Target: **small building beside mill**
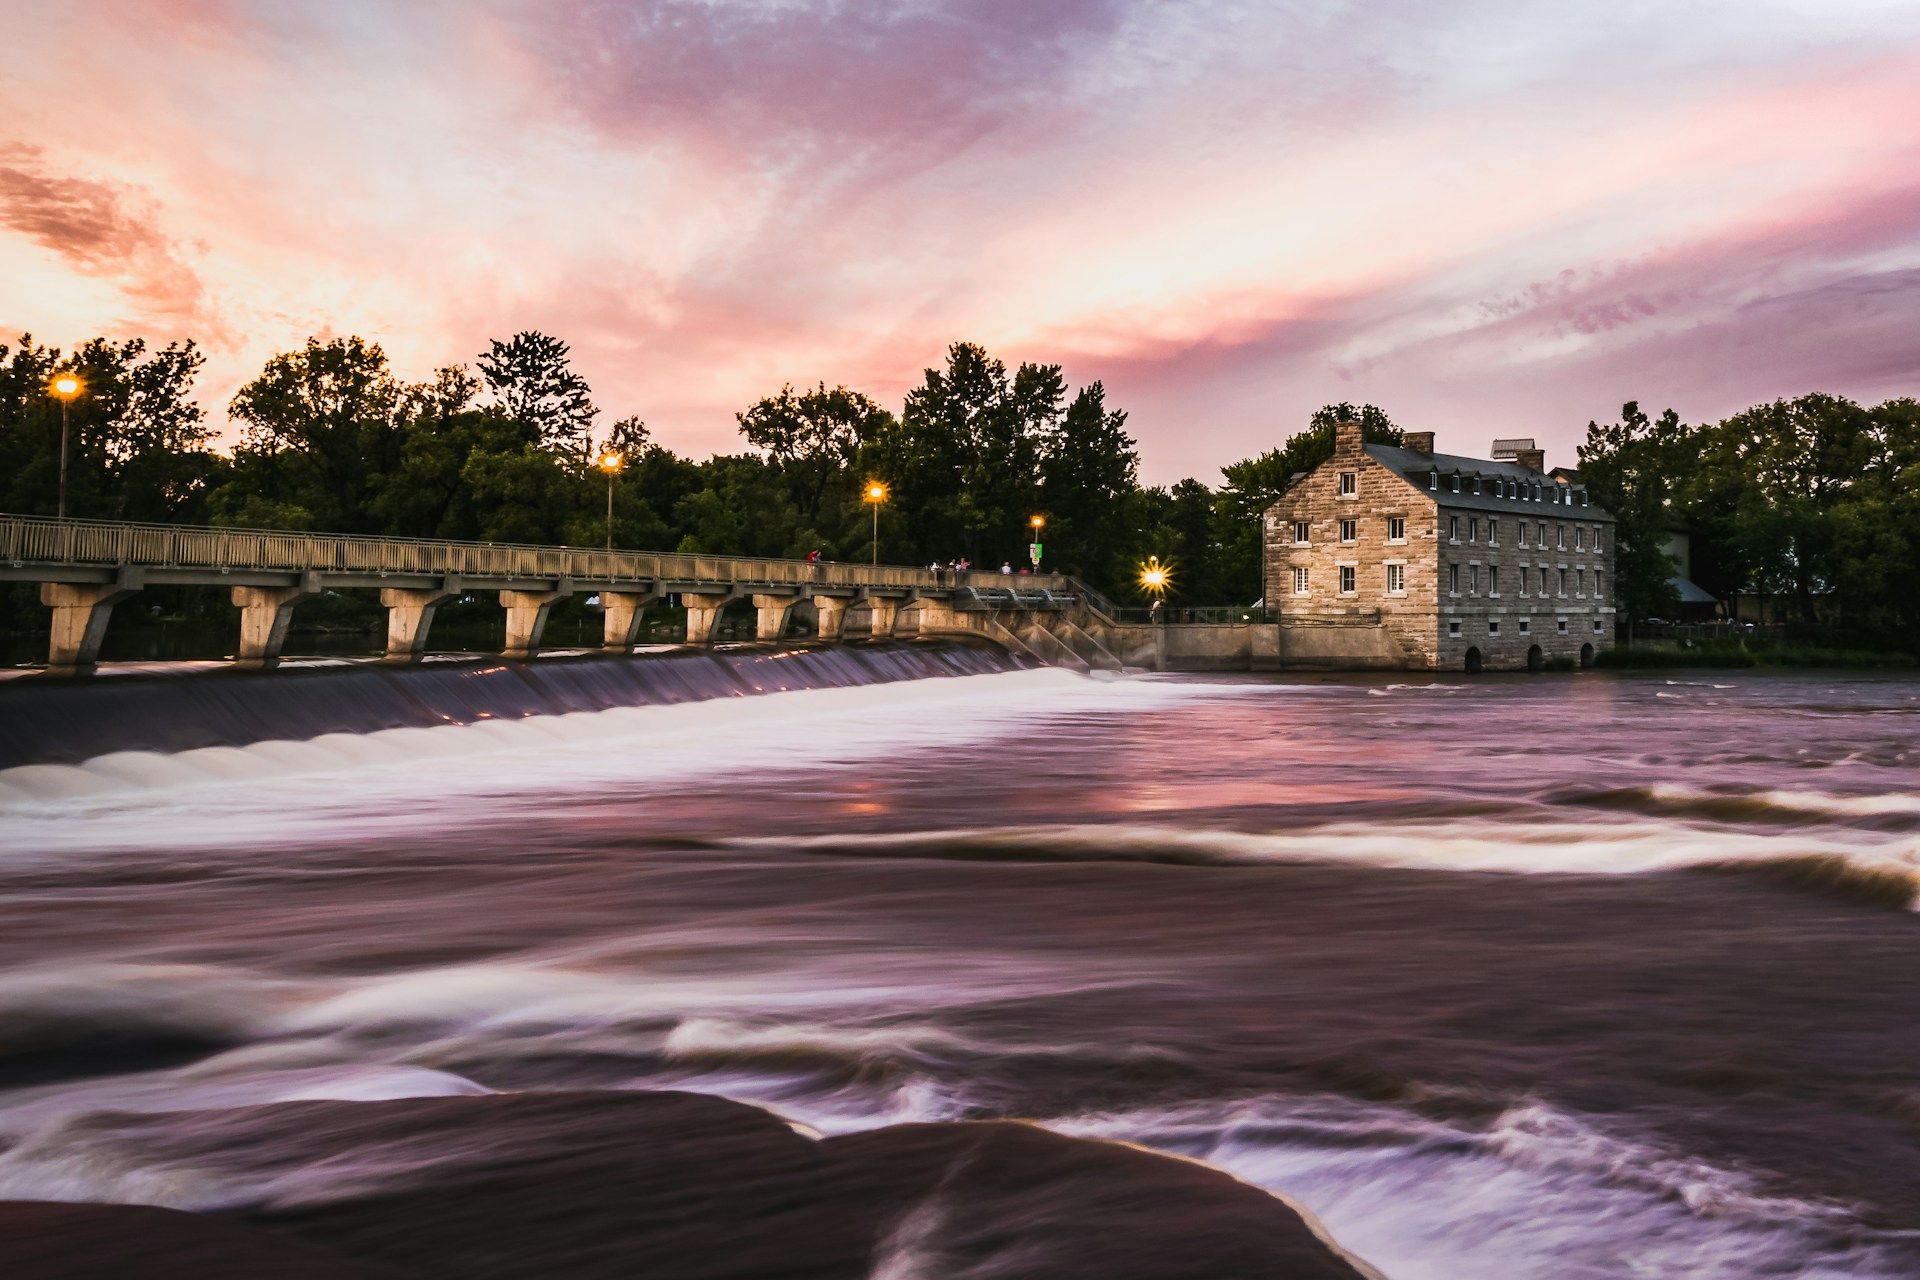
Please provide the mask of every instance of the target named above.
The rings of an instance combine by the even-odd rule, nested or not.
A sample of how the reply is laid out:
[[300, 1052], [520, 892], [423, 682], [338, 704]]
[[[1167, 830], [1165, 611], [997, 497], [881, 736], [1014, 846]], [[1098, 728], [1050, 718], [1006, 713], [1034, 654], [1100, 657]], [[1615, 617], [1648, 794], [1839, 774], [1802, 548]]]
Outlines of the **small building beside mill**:
[[1287, 667], [1388, 668], [1444, 670], [1537, 669], [1560, 657], [1587, 665], [1614, 641], [1614, 517], [1594, 504], [1576, 476], [1550, 474], [1532, 439], [1495, 440], [1487, 459], [1436, 453], [1432, 432], [1407, 432], [1402, 446], [1366, 443], [1358, 423], [1342, 422], [1331, 458], [1295, 479], [1264, 515], [1265, 601], [1279, 624], [1279, 665]]

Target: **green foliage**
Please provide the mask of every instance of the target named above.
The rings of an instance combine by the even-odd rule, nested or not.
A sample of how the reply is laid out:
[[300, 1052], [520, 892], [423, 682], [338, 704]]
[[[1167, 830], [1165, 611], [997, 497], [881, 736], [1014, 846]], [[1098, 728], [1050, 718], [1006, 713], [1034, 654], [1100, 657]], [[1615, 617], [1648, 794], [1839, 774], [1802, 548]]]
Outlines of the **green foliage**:
[[525, 331], [505, 342], [494, 340], [476, 362], [501, 411], [522, 429], [527, 443], [556, 452], [584, 455], [589, 445], [592, 420], [597, 414], [586, 380], [571, 368], [569, 344], [536, 331]]
[[151, 350], [141, 338], [118, 342], [95, 337], [69, 355], [35, 343], [29, 334], [14, 347], [0, 342], [0, 510], [52, 515], [57, 504], [62, 405], [48, 391], [54, 377], [71, 372], [83, 385], [69, 405], [68, 510], [74, 516], [166, 522], [194, 509], [222, 462], [207, 450], [209, 436], [191, 388], [205, 357], [191, 341]]
[[1603, 425], [1589, 421], [1586, 440], [1578, 449], [1581, 474], [1595, 502], [1616, 517], [1614, 570], [1617, 601], [1628, 617], [1636, 619], [1670, 614], [1679, 600], [1671, 581], [1676, 566], [1664, 549], [1669, 533], [1679, 524], [1673, 501], [1689, 430], [1669, 408], [1656, 423], [1633, 401], [1623, 406], [1620, 423]]
[[1618, 517], [1619, 581], [1623, 609], [1633, 618], [1664, 614], [1672, 598], [1664, 586], [1671, 569], [1658, 551], [1668, 529], [1683, 526], [1693, 533], [1693, 580], [1717, 597], [1764, 596], [1770, 613], [1805, 631], [1898, 643], [1920, 624], [1920, 598], [1910, 588], [1911, 567], [1920, 551], [1920, 401], [1898, 398], [1870, 408], [1838, 396], [1814, 394], [1754, 407], [1712, 425], [1684, 426], [1670, 410], [1653, 423], [1630, 402], [1617, 425], [1591, 424], [1581, 454], [1582, 472], [1599, 502]]

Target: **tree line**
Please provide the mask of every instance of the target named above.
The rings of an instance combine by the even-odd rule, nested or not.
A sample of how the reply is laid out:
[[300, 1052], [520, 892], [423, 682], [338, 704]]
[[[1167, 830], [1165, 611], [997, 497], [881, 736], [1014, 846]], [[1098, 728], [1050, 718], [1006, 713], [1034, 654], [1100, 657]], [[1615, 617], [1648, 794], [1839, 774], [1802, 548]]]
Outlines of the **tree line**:
[[1675, 531], [1690, 535], [1692, 581], [1722, 601], [1761, 596], [1736, 604], [1751, 621], [1760, 610], [1812, 635], [1909, 647], [1920, 618], [1920, 595], [1912, 587], [1912, 568], [1920, 558], [1920, 400], [1899, 397], [1869, 407], [1840, 396], [1812, 394], [1753, 407], [1711, 424], [1685, 424], [1671, 408], [1655, 419], [1629, 401], [1616, 423], [1590, 422], [1579, 456], [1581, 473], [1596, 500], [1618, 517], [1616, 580], [1623, 617], [1671, 616], [1676, 601], [1664, 542]]
[[[894, 410], [846, 385], [783, 386], [737, 413], [742, 449], [694, 461], [656, 442], [641, 416], [604, 414], [559, 338], [523, 331], [416, 384], [399, 377], [378, 344], [356, 337], [317, 339], [272, 357], [227, 406], [241, 434], [228, 452], [217, 450], [192, 388], [205, 359], [193, 342], [92, 339], [67, 353], [31, 339], [0, 345], [0, 510], [50, 515], [55, 508], [61, 407], [47, 390], [58, 374], [73, 372], [85, 388], [70, 404], [69, 512], [72, 516], [491, 541], [599, 545], [607, 538], [603, 457], [618, 459], [612, 534], [623, 548], [865, 560], [871, 534], [868, 483], [884, 483], [879, 549], [883, 561], [1025, 565], [1031, 515], [1044, 516], [1045, 567], [1079, 575], [1122, 602], [1138, 602], [1137, 566], [1151, 555], [1172, 566], [1171, 600], [1196, 604], [1249, 604], [1260, 594], [1261, 514], [1287, 484], [1331, 454], [1335, 421], [1357, 419], [1370, 440], [1399, 443], [1401, 430], [1375, 405], [1328, 404], [1274, 450], [1224, 466], [1217, 486], [1192, 477], [1166, 487], [1139, 484], [1136, 443], [1100, 381], [1071, 388], [1058, 364], [1007, 365], [976, 344], [955, 342]], [[1674, 604], [1663, 543], [1675, 527], [1694, 534], [1694, 580], [1718, 596], [1764, 592], [1807, 623], [1880, 633], [1912, 626], [1920, 594], [1902, 588], [1920, 545], [1920, 402], [1902, 398], [1868, 408], [1839, 397], [1810, 394], [1695, 426], [1627, 404], [1618, 423], [1589, 423], [1579, 464], [1597, 500], [1619, 517], [1617, 579], [1624, 617], [1663, 616]]]
[[1197, 603], [1249, 603], [1259, 593], [1259, 513], [1282, 480], [1330, 453], [1333, 420], [1350, 413], [1385, 424], [1378, 409], [1328, 405], [1283, 448], [1229, 467], [1219, 489], [1189, 478], [1167, 488], [1139, 484], [1136, 443], [1100, 381], [1070, 388], [1058, 364], [1008, 366], [974, 343], [955, 343], [894, 410], [847, 386], [782, 387], [736, 414], [743, 449], [695, 461], [660, 445], [637, 414], [606, 421], [562, 340], [526, 331], [415, 384], [398, 377], [379, 345], [357, 337], [317, 339], [274, 357], [232, 397], [227, 413], [241, 433], [229, 452], [217, 451], [192, 387], [205, 358], [194, 343], [90, 340], [68, 354], [27, 337], [0, 347], [0, 509], [38, 515], [54, 511], [61, 409], [47, 388], [59, 373], [75, 373], [85, 389], [72, 403], [68, 510], [71, 516], [453, 539], [596, 545], [607, 539], [604, 460], [617, 459], [612, 533], [620, 547], [788, 557], [867, 558], [872, 527], [867, 485], [884, 484], [879, 553], [888, 562], [1026, 566], [1031, 516], [1043, 516], [1044, 567], [1079, 575], [1117, 598], [1137, 601], [1137, 565], [1151, 555], [1173, 566], [1172, 599]]

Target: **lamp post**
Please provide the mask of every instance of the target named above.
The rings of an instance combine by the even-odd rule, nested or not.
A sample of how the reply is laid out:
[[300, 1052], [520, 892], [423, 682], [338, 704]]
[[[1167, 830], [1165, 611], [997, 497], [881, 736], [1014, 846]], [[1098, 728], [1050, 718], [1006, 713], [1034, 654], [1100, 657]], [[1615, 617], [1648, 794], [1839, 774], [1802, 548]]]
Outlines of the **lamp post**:
[[1028, 522], [1031, 532], [1030, 558], [1035, 572], [1039, 572], [1042, 553], [1041, 533], [1046, 523], [1045, 517], [1038, 514], [1031, 516]]
[[887, 500], [888, 492], [886, 485], [876, 481], [868, 483], [862, 499], [872, 507], [872, 565], [878, 566], [878, 518], [880, 506]]
[[624, 459], [622, 455], [610, 449], [598, 459], [598, 466], [605, 472], [607, 479], [606, 524], [606, 549], [610, 554], [614, 549], [613, 527], [613, 499], [615, 478], [624, 465]]
[[62, 414], [62, 426], [58, 478], [57, 518], [64, 520], [66, 513], [68, 481], [68, 463], [70, 432], [70, 403], [83, 389], [82, 382], [72, 374], [63, 374], [53, 380], [49, 392], [60, 401]]

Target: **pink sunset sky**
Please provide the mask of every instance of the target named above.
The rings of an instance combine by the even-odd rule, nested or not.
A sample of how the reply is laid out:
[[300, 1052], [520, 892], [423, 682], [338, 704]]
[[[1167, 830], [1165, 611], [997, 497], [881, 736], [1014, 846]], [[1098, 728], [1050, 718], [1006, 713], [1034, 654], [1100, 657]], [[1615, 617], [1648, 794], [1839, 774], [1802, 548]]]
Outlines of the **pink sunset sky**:
[[1792, 0], [1183, 3], [1178, 0], [533, 0], [472, 3], [0, 0], [0, 332], [68, 346], [93, 334], [199, 339], [211, 357], [201, 386], [216, 426], [236, 385], [307, 335], [365, 334], [413, 380], [526, 327], [568, 339], [608, 422], [638, 412], [670, 448], [697, 456], [740, 447], [732, 414], [785, 381], [849, 383], [892, 405], [953, 339], [976, 340], [1007, 360], [1060, 361], [1074, 382], [1103, 379], [1141, 441], [1144, 478], [1163, 483], [1275, 446], [1326, 401], [1370, 401], [1457, 451], [1480, 452], [1494, 435], [1536, 435], [1563, 462], [1588, 422], [1632, 398], [1697, 419], [1816, 389], [1871, 399], [1920, 392], [1920, 3]]

